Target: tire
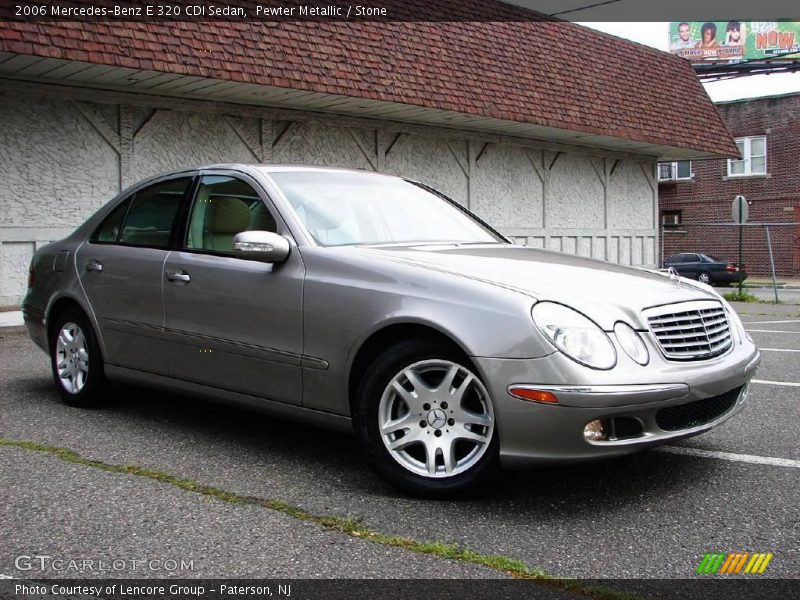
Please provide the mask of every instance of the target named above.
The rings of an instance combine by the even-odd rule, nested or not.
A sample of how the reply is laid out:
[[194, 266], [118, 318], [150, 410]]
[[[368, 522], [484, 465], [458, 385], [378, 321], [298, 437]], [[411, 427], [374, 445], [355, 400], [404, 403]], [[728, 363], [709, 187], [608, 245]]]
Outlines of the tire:
[[[486, 388], [468, 359], [446, 344], [419, 340], [407, 340], [388, 348], [375, 359], [356, 392], [355, 425], [359, 443], [372, 466], [385, 481], [406, 493], [424, 497], [447, 497], [475, 486], [495, 471], [498, 463], [498, 438], [492, 403]], [[446, 392], [442, 390], [445, 379], [450, 383]]]
[[709, 285], [711, 285], [711, 278], [709, 273], [705, 271], [701, 271], [697, 276], [697, 280], [702, 283]]
[[56, 316], [51, 332], [50, 346], [51, 368], [54, 381], [63, 401], [68, 405], [85, 408], [92, 408], [106, 404], [108, 400], [108, 384], [104, 374], [104, 367], [100, 350], [92, 326], [82, 311], [76, 308], [68, 308]]

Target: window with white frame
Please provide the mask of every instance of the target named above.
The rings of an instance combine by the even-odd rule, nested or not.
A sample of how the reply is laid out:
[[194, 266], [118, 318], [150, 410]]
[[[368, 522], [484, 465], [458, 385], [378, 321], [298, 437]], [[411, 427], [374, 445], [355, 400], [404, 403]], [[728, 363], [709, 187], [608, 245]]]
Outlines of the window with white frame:
[[764, 175], [767, 173], [766, 152], [766, 137], [764, 136], [737, 138], [736, 143], [742, 157], [740, 160], [728, 160], [728, 176], [732, 177], [758, 175]]
[[682, 161], [659, 163], [658, 168], [658, 181], [690, 180], [693, 176], [691, 165], [691, 161]]

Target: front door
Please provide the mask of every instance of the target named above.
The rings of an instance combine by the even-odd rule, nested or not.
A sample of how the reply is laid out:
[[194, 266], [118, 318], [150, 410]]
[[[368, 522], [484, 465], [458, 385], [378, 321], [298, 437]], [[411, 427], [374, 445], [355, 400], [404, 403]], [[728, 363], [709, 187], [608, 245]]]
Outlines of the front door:
[[680, 274], [685, 277], [693, 279], [696, 279], [702, 267], [700, 256], [696, 254], [686, 254], [684, 262], [681, 266]]
[[164, 318], [162, 296], [162, 274], [181, 206], [191, 186], [193, 176], [162, 180], [138, 190], [120, 202], [103, 221], [87, 243], [79, 248], [76, 259], [79, 277], [97, 321], [104, 345], [106, 364], [166, 375], [164, 348], [162, 332]]
[[289, 236], [289, 232], [256, 182], [237, 174], [207, 174], [202, 177], [189, 213], [187, 227], [179, 248], [169, 253], [164, 268], [165, 335], [168, 341], [169, 371], [174, 378], [287, 403], [301, 404], [301, 377], [302, 329], [301, 308], [304, 265], [295, 245], [285, 263], [271, 264], [233, 257], [233, 238], [237, 233], [250, 230], [270, 231]]

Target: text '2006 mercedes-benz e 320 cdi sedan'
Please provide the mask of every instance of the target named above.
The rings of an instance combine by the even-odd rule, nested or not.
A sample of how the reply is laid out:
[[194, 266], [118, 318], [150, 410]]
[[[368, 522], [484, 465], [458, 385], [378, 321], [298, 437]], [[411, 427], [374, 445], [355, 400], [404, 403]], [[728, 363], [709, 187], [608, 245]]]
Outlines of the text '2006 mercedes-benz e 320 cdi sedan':
[[108, 398], [108, 381], [131, 382], [253, 405], [281, 414], [354, 431], [367, 458], [382, 477], [412, 494], [439, 495], [464, 489], [487, 475], [497, 463], [514, 466], [615, 456], [701, 433], [732, 417], [742, 406], [760, 354], [731, 306], [710, 287], [675, 276], [515, 245], [459, 205], [422, 183], [374, 173], [307, 167], [216, 165], [154, 177], [121, 193], [65, 239], [35, 252], [23, 312], [31, 336], [50, 356], [54, 381], [69, 404], [93, 407]]

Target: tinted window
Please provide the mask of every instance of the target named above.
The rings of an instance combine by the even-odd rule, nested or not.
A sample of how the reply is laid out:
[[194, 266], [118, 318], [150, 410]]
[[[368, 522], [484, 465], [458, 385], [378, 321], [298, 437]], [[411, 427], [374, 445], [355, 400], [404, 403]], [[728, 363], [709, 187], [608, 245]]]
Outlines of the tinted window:
[[188, 177], [159, 182], [136, 193], [129, 209], [119, 241], [126, 244], [164, 248], [168, 247], [172, 230], [174, 225], [184, 196], [193, 179]]
[[233, 253], [233, 238], [240, 232], [255, 230], [277, 232], [277, 227], [275, 219], [257, 193], [250, 185], [241, 180], [226, 176], [205, 176], [202, 180], [192, 208], [187, 236], [186, 247], [226, 253]]
[[109, 214], [95, 231], [90, 239], [91, 242], [112, 243], [117, 241], [120, 232], [121, 226], [131, 200], [132, 196], [129, 196], [116, 207]]
[[684, 255], [674, 255], [668, 258], [665, 262], [672, 264], [679, 264], [685, 262], [685, 258]]

